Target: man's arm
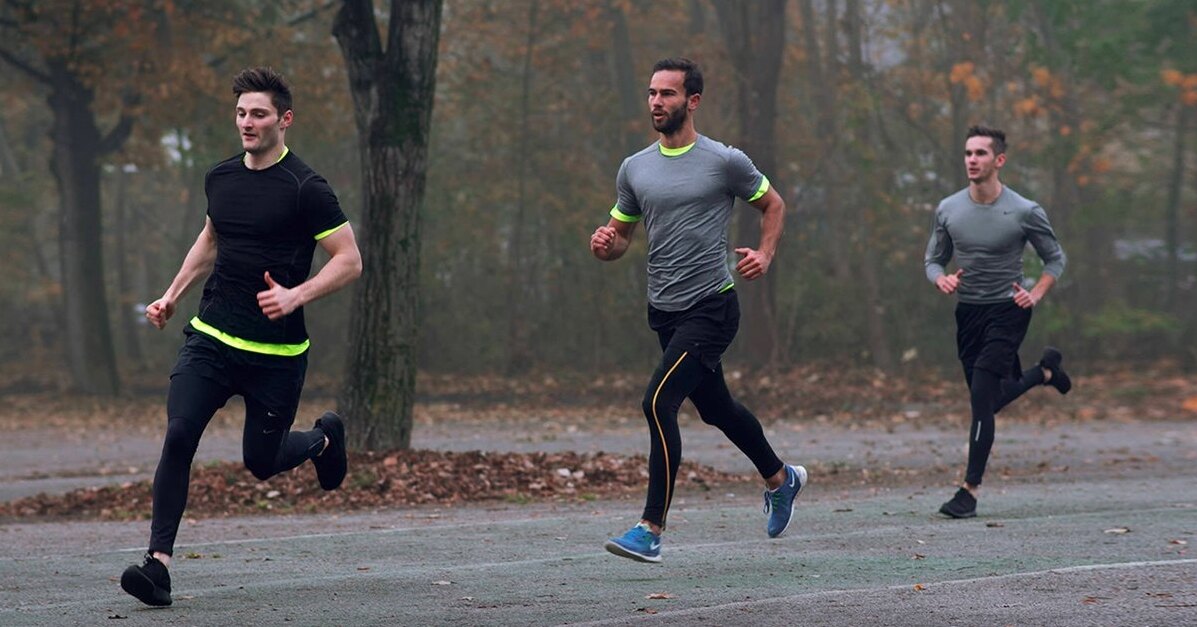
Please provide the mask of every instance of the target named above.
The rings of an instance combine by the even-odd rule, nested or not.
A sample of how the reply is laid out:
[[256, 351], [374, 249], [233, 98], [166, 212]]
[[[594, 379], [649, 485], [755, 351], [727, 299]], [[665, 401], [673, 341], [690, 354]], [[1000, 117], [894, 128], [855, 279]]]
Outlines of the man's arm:
[[1049, 292], [1056, 282], [1056, 278], [1052, 275], [1045, 272], [1041, 275], [1039, 279], [1030, 291], [1028, 291], [1016, 282], [1013, 287], [1014, 294], [1013, 298], [1018, 305], [1023, 308], [1032, 308], [1040, 302], [1045, 295]]
[[203, 279], [212, 271], [216, 257], [217, 245], [216, 233], [210, 218], [206, 218], [204, 227], [186, 256], [180, 269], [163, 296], [148, 305], [145, 314], [147, 319], [158, 329], [162, 329], [175, 312], [177, 301], [183, 297], [195, 283]]
[[1035, 205], [1028, 214], [1023, 224], [1023, 230], [1032, 246], [1044, 263], [1043, 272], [1033, 288], [1029, 292], [1019, 285], [1014, 286], [1014, 299], [1019, 306], [1025, 308], [1034, 307], [1052, 288], [1063, 272], [1067, 262], [1067, 258], [1042, 207]]
[[258, 303], [264, 314], [271, 320], [278, 320], [306, 304], [339, 290], [358, 278], [362, 271], [362, 261], [351, 225], [346, 224], [320, 241], [321, 247], [330, 255], [330, 259], [315, 276], [290, 289], [275, 283], [267, 271], [264, 276], [267, 289], [257, 294]]
[[761, 239], [757, 249], [743, 247], [734, 249], [736, 253], [743, 256], [738, 263], [736, 269], [746, 280], [754, 280], [766, 274], [775, 255], [784, 225], [785, 202], [772, 186], [764, 195], [749, 204], [762, 212], [761, 223]]
[[928, 279], [944, 294], [953, 294], [959, 286], [960, 279], [963, 273], [963, 269], [958, 269], [955, 273], [947, 274], [945, 267], [954, 254], [954, 246], [945, 226], [940, 218], [940, 209], [937, 209], [933, 217], [931, 232], [925, 253], [925, 272]]
[[637, 222], [627, 222], [619, 220], [613, 217], [609, 221], [607, 225], [598, 227], [590, 238], [590, 249], [596, 258], [606, 261], [613, 261], [623, 256], [630, 244]]

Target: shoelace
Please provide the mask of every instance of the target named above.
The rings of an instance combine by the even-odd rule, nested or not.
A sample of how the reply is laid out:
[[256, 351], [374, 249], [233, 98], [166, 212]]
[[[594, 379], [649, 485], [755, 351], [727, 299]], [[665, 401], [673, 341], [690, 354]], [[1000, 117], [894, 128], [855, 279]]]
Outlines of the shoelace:
[[764, 513], [769, 514], [778, 506], [781, 504], [782, 497], [781, 490], [772, 491], [766, 490], [764, 493], [764, 498], [765, 502], [763, 510]]

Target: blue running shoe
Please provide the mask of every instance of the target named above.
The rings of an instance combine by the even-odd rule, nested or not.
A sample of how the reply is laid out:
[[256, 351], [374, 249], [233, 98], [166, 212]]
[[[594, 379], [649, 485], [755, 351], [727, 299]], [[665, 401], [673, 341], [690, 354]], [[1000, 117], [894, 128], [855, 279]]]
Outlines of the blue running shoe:
[[660, 535], [652, 532], [647, 523], [641, 522], [619, 537], [609, 539], [604, 546], [607, 551], [615, 555], [643, 562], [657, 563], [661, 561], [660, 552], [661, 541]]
[[783, 536], [790, 524], [792, 517], [795, 500], [800, 492], [807, 482], [807, 470], [802, 466], [787, 466], [787, 477], [785, 483], [775, 490], [765, 490], [764, 495], [764, 512], [769, 516], [766, 528], [769, 538], [777, 538]]

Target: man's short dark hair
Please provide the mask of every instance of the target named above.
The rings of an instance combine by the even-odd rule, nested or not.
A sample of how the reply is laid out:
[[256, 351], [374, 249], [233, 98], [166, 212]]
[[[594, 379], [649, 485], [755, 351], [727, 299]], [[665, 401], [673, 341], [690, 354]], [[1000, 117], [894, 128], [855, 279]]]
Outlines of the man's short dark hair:
[[976, 125], [968, 128], [966, 139], [979, 136], [991, 138], [993, 151], [995, 156], [1006, 153], [1006, 135], [1002, 130], [981, 125]]
[[290, 88], [283, 75], [269, 67], [244, 68], [233, 78], [233, 93], [239, 98], [243, 93], [260, 92], [270, 94], [272, 103], [280, 116], [292, 109], [292, 96]]
[[685, 72], [683, 84], [687, 96], [702, 93], [704, 85], [702, 73], [697, 63], [684, 57], [662, 59], [653, 66], [652, 74], [660, 71], [671, 70], [681, 71]]

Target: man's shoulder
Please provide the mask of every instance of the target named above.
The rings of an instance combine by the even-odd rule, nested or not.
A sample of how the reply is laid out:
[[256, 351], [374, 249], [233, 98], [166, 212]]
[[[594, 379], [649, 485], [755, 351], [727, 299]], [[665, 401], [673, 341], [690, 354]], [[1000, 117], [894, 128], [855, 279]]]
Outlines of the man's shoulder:
[[955, 207], [964, 206], [972, 203], [969, 193], [969, 189], [966, 187], [942, 199], [939, 204], [937, 210], [942, 211], [948, 210]]
[[1007, 206], [1024, 212], [1030, 211], [1039, 206], [1039, 203], [1025, 197], [1020, 194], [1012, 188], [1008, 186], [1004, 186], [1001, 202]]
[[209, 168], [208, 176], [217, 173], [223, 173], [236, 172], [243, 162], [244, 153], [238, 153], [216, 163]]
[[289, 150], [284, 157], [278, 164], [280, 169], [289, 173], [293, 176], [297, 184], [301, 186], [310, 180], [314, 179], [323, 180], [315, 170], [298, 156], [294, 151]]
[[694, 149], [701, 152], [710, 154], [724, 160], [731, 158], [737, 154], [744, 154], [742, 150], [733, 146], [725, 144], [719, 141], [701, 134], [699, 134]]
[[624, 160], [624, 165], [630, 165], [636, 162], [642, 162], [646, 157], [650, 157], [659, 152], [659, 141], [654, 141], [653, 143], [628, 156]]

